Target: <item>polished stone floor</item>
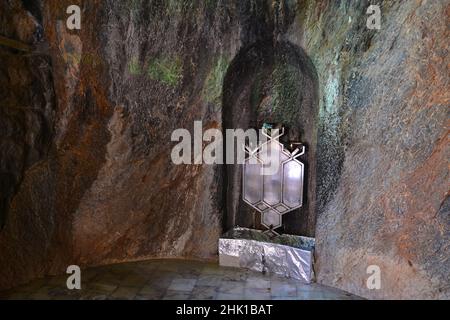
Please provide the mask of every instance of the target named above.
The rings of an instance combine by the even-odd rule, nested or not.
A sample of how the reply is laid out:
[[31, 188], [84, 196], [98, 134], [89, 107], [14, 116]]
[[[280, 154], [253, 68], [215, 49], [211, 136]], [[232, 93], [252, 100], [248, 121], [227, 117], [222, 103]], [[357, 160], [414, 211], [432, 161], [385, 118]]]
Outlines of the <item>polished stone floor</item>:
[[26, 285], [0, 294], [1, 299], [65, 300], [70, 299], [138, 299], [142, 300], [155, 299], [198, 300], [211, 299], [224, 300], [293, 299], [298, 300], [347, 299], [357, 299], [359, 298], [343, 291], [317, 284], [305, 284], [293, 279], [286, 279], [246, 270], [222, 267], [212, 263], [181, 260], [153, 260], [149, 261], [126, 263], [86, 269], [81, 273], [82, 285], [81, 290], [68, 290], [66, 286], [67, 275], [51, 277], [37, 280]]

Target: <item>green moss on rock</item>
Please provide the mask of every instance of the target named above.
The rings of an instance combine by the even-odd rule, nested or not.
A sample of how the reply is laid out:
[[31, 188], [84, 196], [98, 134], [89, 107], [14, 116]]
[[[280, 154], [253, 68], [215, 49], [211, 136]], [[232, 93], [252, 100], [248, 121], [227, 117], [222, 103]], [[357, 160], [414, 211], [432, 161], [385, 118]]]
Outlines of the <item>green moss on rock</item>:
[[299, 113], [302, 96], [302, 92], [298, 89], [302, 87], [302, 76], [298, 68], [295, 64], [289, 63], [285, 58], [281, 57], [277, 62], [276, 60], [270, 70], [263, 68], [256, 71], [253, 80], [250, 96], [250, 103], [253, 110], [257, 111], [259, 121], [267, 121], [281, 123], [287, 126], [296, 127], [298, 126]]
[[217, 105], [221, 104], [222, 93], [223, 81], [227, 70], [229, 65], [229, 60], [221, 55], [217, 60], [213, 68], [209, 73], [206, 79], [203, 91], [203, 96], [204, 100], [210, 103]]
[[149, 63], [148, 68], [148, 74], [151, 79], [159, 81], [171, 86], [176, 86], [182, 77], [183, 66], [181, 61], [178, 57], [173, 59], [167, 58], [158, 58], [154, 59]]
[[140, 64], [138, 59], [134, 57], [134, 58], [131, 59], [128, 65], [129, 73], [132, 75], [140, 75], [142, 72]]

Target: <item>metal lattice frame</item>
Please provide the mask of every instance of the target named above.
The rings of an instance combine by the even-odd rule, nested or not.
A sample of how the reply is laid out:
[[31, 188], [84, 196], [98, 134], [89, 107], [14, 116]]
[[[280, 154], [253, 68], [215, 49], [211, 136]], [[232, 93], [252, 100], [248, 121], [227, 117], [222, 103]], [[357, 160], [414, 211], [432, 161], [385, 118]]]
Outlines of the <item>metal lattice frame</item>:
[[[248, 147], [244, 148], [248, 158], [245, 159], [243, 170], [243, 200], [253, 208], [261, 213], [261, 222], [268, 230], [266, 231], [278, 234], [274, 230], [282, 225], [282, 215], [298, 208], [302, 206], [303, 193], [304, 165], [297, 158], [305, 153], [305, 147], [298, 148], [291, 153], [279, 142], [279, 138], [284, 134], [283, 128], [279, 135], [271, 136], [264, 127], [261, 132], [268, 140], [252, 150]], [[277, 172], [271, 175], [263, 175], [264, 165], [267, 165], [269, 158], [274, 159], [273, 157], [279, 157], [279, 166]], [[269, 188], [270, 192], [266, 194]]]

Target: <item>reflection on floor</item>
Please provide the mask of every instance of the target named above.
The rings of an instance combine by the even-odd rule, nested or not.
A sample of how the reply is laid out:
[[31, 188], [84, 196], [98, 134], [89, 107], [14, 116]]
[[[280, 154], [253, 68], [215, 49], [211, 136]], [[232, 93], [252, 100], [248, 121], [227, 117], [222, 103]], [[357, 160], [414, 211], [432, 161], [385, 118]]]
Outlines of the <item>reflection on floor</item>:
[[307, 285], [295, 280], [266, 275], [252, 271], [221, 267], [216, 264], [182, 260], [153, 260], [141, 262], [126, 263], [92, 268], [82, 271], [82, 290], [67, 290], [66, 281], [68, 275], [45, 278], [0, 294], [1, 299], [49, 299], [56, 300], [79, 299], [174, 299], [181, 300], [194, 299], [198, 300], [209, 299], [227, 300], [262, 299], [358, 299], [358, 297], [336, 289], [316, 284]]

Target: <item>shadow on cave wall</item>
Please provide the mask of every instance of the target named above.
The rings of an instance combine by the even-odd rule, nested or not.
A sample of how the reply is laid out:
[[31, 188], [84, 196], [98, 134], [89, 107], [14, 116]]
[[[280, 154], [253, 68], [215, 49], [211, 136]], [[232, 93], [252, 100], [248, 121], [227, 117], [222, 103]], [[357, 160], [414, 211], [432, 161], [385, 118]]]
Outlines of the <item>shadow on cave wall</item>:
[[[0, 4], [0, 25], [2, 29], [1, 36], [14, 41], [10, 42], [2, 41], [0, 48], [0, 102], [0, 232], [2, 232], [7, 222], [11, 208], [11, 203], [18, 191], [24, 177], [25, 171], [46, 158], [51, 148], [51, 142], [53, 135], [55, 97], [51, 67], [51, 61], [49, 57], [35, 52], [31, 54], [25, 49], [19, 49], [22, 45], [26, 48], [36, 45], [42, 41], [42, 14], [40, 1], [22, 0], [21, 2], [11, 3], [5, 2]], [[17, 43], [22, 44], [18, 48]]]
[[[283, 215], [283, 226], [279, 229], [285, 233], [301, 235], [314, 236], [315, 230], [315, 223], [316, 181], [315, 177], [318, 105], [318, 80], [314, 66], [302, 49], [288, 42], [267, 40], [257, 42], [242, 49], [234, 59], [228, 70], [224, 81], [223, 96], [223, 129], [236, 129], [261, 128], [264, 122], [282, 124], [286, 130], [283, 142], [292, 141], [300, 141], [306, 145], [306, 154], [299, 159], [305, 164], [305, 184], [304, 203], [302, 208]], [[226, 165], [224, 170], [225, 196], [225, 205], [224, 229], [228, 230], [234, 226], [261, 228], [259, 214], [242, 201], [242, 170], [241, 165]]]

